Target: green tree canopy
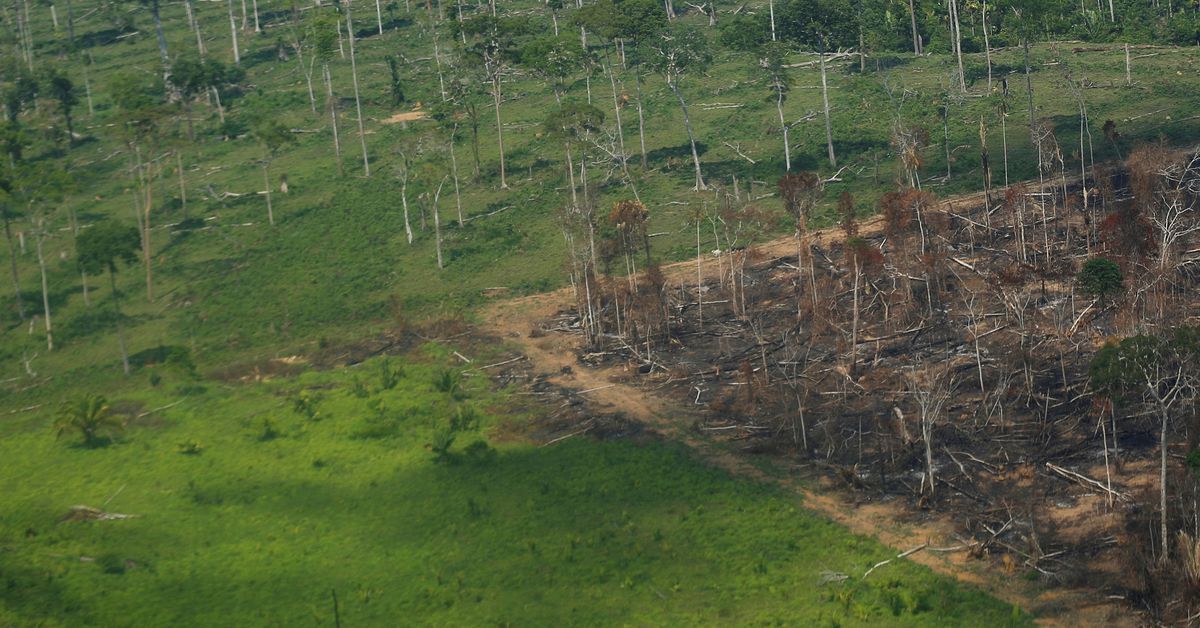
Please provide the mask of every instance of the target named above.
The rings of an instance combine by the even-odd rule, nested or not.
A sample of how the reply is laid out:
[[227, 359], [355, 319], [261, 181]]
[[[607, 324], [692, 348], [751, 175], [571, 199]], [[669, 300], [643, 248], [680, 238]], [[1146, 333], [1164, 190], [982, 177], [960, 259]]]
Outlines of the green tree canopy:
[[1086, 261], [1077, 277], [1078, 281], [1085, 291], [1097, 297], [1106, 298], [1120, 292], [1123, 287], [1123, 277], [1119, 265], [1114, 261], [1104, 258], [1094, 258]]
[[117, 273], [117, 263], [122, 261], [130, 265], [137, 260], [140, 247], [140, 236], [136, 228], [111, 220], [106, 220], [97, 223], [87, 229], [82, 230], [76, 238], [76, 248], [79, 264], [87, 272], [96, 273], [106, 270], [112, 273]]

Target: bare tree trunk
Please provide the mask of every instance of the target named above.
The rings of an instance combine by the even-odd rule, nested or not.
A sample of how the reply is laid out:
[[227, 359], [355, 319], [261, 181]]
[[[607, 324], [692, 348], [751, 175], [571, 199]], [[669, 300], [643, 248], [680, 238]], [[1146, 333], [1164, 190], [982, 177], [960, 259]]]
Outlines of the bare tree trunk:
[[861, 275], [861, 263], [857, 254], [853, 256], [854, 269], [853, 300], [850, 352], [848, 371], [850, 377], [854, 379], [856, 371], [856, 355], [858, 339]]
[[769, 13], [770, 21], [771, 37], [771, 41], [777, 41], [776, 28], [775, 16], [774, 7], [774, 0], [769, 0]]
[[345, 8], [346, 16], [346, 21], [350, 51], [352, 74], [359, 133], [364, 165], [364, 177], [370, 177], [370, 167], [367, 149], [365, 141], [365, 133], [362, 114], [356, 65], [355, 40], [352, 24], [351, 9], [351, 1], [347, 0]]
[[677, 79], [668, 81], [668, 85], [677, 98], [683, 114], [685, 126], [688, 135], [695, 171], [696, 190], [702, 190], [706, 189], [702, 176], [700, 162], [693, 131], [685, 101], [680, 90], [679, 90]]
[[46, 234], [45, 219], [39, 217], [37, 226], [36, 243], [36, 251], [38, 260], [42, 290], [44, 321], [48, 351], [54, 351], [51, 313], [48, 292], [48, 284], [45, 261], [43, 253], [43, 244]]
[[94, 107], [90, 82], [90, 73], [89, 69], [90, 61], [90, 54], [89, 56], [89, 60], [82, 63], [83, 69], [85, 92], [86, 101], [88, 106], [88, 111], [89, 117], [94, 116]]
[[315, 61], [315, 56], [306, 67], [303, 60], [302, 46], [298, 39], [293, 43], [293, 47], [297, 55], [297, 59], [306, 80], [308, 94], [310, 101], [310, 106], [312, 113], [317, 114], [315, 95], [311, 78]]
[[500, 112], [501, 103], [500, 78], [498, 71], [493, 76], [492, 81], [494, 106], [497, 128], [497, 136], [499, 155], [499, 161], [500, 187], [503, 189], [509, 188], [506, 181], [505, 157], [504, 151], [502, 122]]
[[215, 101], [216, 106], [220, 122], [223, 126], [225, 122], [225, 116], [219, 90], [213, 85], [210, 89]]
[[569, 141], [564, 143], [567, 170], [569, 177], [569, 181], [572, 203], [572, 207], [579, 207], [576, 183], [574, 175], [574, 168], [572, 158], [572, 153]]
[[402, 156], [402, 160], [405, 162], [402, 172], [401, 185], [401, 193], [405, 233], [408, 244], [412, 245], [414, 237], [409, 216], [409, 209], [407, 201], [407, 184], [409, 175], [407, 159]]
[[703, 292], [702, 288], [703, 284], [701, 253], [701, 236], [700, 238], [701, 222], [700, 215], [696, 214], [696, 250], [697, 288], [698, 325], [701, 329], [703, 325]]
[[375, 4], [377, 16], [378, 35], [382, 35], [384, 33], [383, 26], [381, 10], [381, 4], [380, 0], [375, 0]]
[[331, 78], [327, 62], [323, 66], [323, 75], [327, 90], [327, 104], [331, 117], [331, 125], [339, 176], [344, 176], [344, 168], [341, 155], [337, 121], [337, 110], [336, 103], [332, 89]]
[[1035, 116], [1032, 84], [1030, 70], [1030, 62], [1029, 43], [1027, 39], [1023, 39], [1022, 42], [1024, 54], [1024, 67], [1027, 90], [1027, 100], [1029, 119], [1029, 126], [1032, 137], [1035, 132]]
[[188, 21], [194, 33], [196, 40], [198, 56], [203, 61], [206, 53], [198, 21], [192, 4], [192, 0], [185, 0], [184, 5]]
[[1125, 42], [1124, 47], [1125, 71], [1125, 78], [1126, 86], [1131, 86], [1130, 58], [1129, 49], [1129, 44]]
[[151, 0], [149, 6], [153, 21], [162, 64], [164, 69], [170, 65], [167, 44], [163, 30], [158, 0]]
[[66, 19], [68, 35], [68, 39], [72, 49], [74, 49], [75, 39], [72, 4], [71, 0], [66, 0]]
[[952, 42], [957, 61], [958, 69], [958, 75], [960, 91], [966, 93], [965, 76], [962, 58], [960, 21], [958, 13], [958, 7], [957, 0], [949, 0], [950, 14], [953, 38]]
[[777, 96], [776, 105], [782, 132], [785, 158], [785, 169], [790, 172], [791, 167], [790, 156], [789, 133], [789, 128], [786, 122], [782, 106], [783, 98], [783, 91], [777, 88]]
[[437, 264], [439, 269], [444, 269], [442, 250], [442, 242], [440, 226], [439, 201], [441, 191], [448, 176], [444, 176], [437, 189], [433, 197], [432, 211], [434, 220]]
[[1161, 514], [1160, 529], [1162, 550], [1160, 558], [1164, 563], [1169, 560], [1168, 517], [1167, 504], [1167, 472], [1169, 412], [1164, 408], [1160, 408], [1161, 416], [1160, 441], [1160, 510]]
[[20, 284], [20, 278], [16, 260], [17, 256], [17, 250], [14, 244], [11, 229], [11, 219], [6, 208], [0, 207], [0, 214], [3, 218], [5, 234], [9, 251], [10, 263], [13, 285], [14, 295], [20, 320], [25, 320], [25, 313]]
[[918, 56], [922, 55], [922, 42], [917, 27], [917, 23], [915, 15], [915, 11], [914, 0], [908, 0], [908, 3], [910, 11], [910, 16], [911, 30], [914, 54]]
[[627, 157], [624, 144], [623, 129], [616, 81], [615, 80], [615, 69], [612, 62], [611, 56], [608, 56], [608, 71], [613, 97], [615, 121], [621, 161], [622, 171], [629, 177], [627, 165]]
[[145, 191], [145, 197], [143, 205], [143, 237], [142, 241], [146, 278], [147, 302], [153, 302], [152, 242], [151, 219], [151, 213], [153, 197], [152, 178], [151, 170], [153, 162], [146, 164]]
[[989, 27], [987, 19], [987, 0], [982, 0], [982, 24], [985, 52], [985, 57], [987, 68], [987, 92], [991, 95], [993, 82], [993, 68], [991, 58], [991, 54], [989, 34]]
[[184, 220], [187, 220], [188, 216], [186, 190], [183, 165], [180, 151], [176, 151], [177, 170], [181, 203], [181, 207]]
[[[227, 0], [227, 9], [231, 32], [231, 43], [234, 60], [234, 64], [236, 65], [240, 64], [240, 56], [238, 44], [237, 29], [233, 8], [233, 0]], [[128, 369], [126, 373], [128, 375]]]
[[837, 163], [832, 140], [832, 131], [826, 72], [825, 53], [825, 45], [822, 43], [820, 51], [819, 62], [821, 77], [823, 107], [827, 145], [828, 156], [831, 166], [836, 168]]
[[640, 154], [641, 166], [643, 170], [648, 169], [648, 165], [645, 136], [644, 127], [644, 118], [643, 101], [641, 85], [641, 73], [635, 67], [635, 73], [637, 97], [638, 126], [640, 146]]
[[252, 0], [252, 7], [254, 22], [254, 29], [256, 33], [262, 33], [260, 25], [259, 14], [257, 4], [257, 0]]
[[262, 165], [263, 175], [265, 188], [267, 208], [269, 223], [272, 226], [276, 225], [273, 216], [273, 211], [271, 191], [271, 186], [269, 174], [270, 157], [269, 156], [263, 160]]
[[463, 215], [458, 172], [455, 150], [455, 139], [458, 126], [456, 122], [451, 134], [449, 150], [451, 161], [456, 203], [459, 228], [463, 227], [465, 223]]

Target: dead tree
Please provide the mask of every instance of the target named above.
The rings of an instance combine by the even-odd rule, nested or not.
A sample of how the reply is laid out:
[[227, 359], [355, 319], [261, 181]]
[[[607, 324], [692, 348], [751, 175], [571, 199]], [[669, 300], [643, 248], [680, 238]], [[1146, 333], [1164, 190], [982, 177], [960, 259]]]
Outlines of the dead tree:
[[924, 447], [925, 475], [922, 479], [922, 494], [928, 488], [928, 498], [933, 499], [935, 495], [935, 477], [933, 463], [933, 443], [934, 431], [943, 414], [945, 405], [956, 388], [956, 383], [949, 371], [949, 364], [944, 362], [940, 368], [929, 365], [919, 365], [904, 373], [905, 391], [915, 403]]
[[[816, 306], [816, 294], [815, 271], [812, 259], [811, 245], [808, 239], [808, 217], [823, 194], [823, 182], [820, 176], [815, 173], [809, 171], [792, 174], [786, 174], [778, 180], [778, 187], [785, 211], [795, 219], [796, 228], [798, 277], [803, 277], [804, 271], [803, 257], [807, 252], [809, 259], [810, 293], [814, 310]], [[797, 318], [802, 317], [802, 307], [799, 288], [803, 280], [798, 278], [797, 285]]]

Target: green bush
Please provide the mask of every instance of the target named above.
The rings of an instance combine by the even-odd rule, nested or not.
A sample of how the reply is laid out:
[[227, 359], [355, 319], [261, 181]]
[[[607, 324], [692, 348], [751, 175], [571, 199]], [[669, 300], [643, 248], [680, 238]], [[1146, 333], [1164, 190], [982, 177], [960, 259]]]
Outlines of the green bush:
[[1087, 261], [1083, 266], [1077, 278], [1079, 283], [1086, 292], [1102, 299], [1120, 292], [1123, 287], [1123, 277], [1119, 265], [1114, 261], [1104, 258], [1094, 258]]

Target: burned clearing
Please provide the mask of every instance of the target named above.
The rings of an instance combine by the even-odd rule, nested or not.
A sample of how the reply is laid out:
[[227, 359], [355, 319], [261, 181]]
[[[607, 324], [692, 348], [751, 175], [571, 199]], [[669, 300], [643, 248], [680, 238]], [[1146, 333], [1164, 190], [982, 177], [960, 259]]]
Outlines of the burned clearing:
[[[696, 413], [696, 429], [749, 455], [767, 455], [782, 466], [834, 479], [861, 500], [902, 499], [915, 517], [951, 516], [959, 530], [963, 551], [1050, 586], [1086, 587], [1161, 621], [1194, 620], [1198, 586], [1196, 449], [1194, 327], [1196, 321], [1197, 203], [1200, 175], [1198, 157], [1150, 145], [1133, 151], [1125, 163], [1072, 181], [1051, 161], [1041, 186], [1021, 184], [946, 203], [919, 189], [904, 188], [882, 197], [879, 218], [859, 224], [848, 201], [840, 228], [807, 232], [804, 199], [781, 180], [780, 195], [799, 220], [794, 246], [749, 246], [778, 212], [779, 198], [750, 200], [732, 188], [715, 193], [721, 210], [696, 225], [722, 244], [716, 254], [698, 245], [697, 261], [643, 271], [634, 278], [597, 277], [581, 252], [574, 266], [576, 304], [534, 332], [582, 335], [578, 359], [584, 366], [621, 368], [646, 389]], [[613, 264], [633, 269], [650, 254], [643, 224], [627, 207], [614, 210], [615, 241], [601, 246]]]

